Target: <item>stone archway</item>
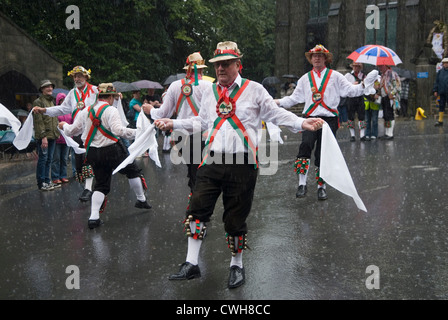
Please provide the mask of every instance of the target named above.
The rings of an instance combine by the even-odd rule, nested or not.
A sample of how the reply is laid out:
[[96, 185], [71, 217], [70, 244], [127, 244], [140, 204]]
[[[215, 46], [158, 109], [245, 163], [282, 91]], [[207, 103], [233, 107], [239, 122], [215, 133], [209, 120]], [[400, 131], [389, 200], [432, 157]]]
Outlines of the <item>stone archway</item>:
[[9, 109], [14, 109], [21, 108], [26, 109], [26, 103], [34, 101], [39, 95], [38, 88], [33, 84], [31, 80], [21, 73], [14, 70], [12, 70], [0, 75], [0, 102]]

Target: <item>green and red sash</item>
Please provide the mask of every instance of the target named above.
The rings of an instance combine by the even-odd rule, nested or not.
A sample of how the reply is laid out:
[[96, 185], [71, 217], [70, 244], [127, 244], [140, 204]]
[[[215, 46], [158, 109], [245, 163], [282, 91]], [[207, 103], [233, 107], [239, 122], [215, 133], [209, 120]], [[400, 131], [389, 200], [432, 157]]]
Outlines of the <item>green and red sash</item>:
[[[81, 89], [81, 93], [79, 93], [77, 88], [74, 89], [74, 93], [76, 102], [77, 102], [77, 106], [75, 110], [73, 111], [72, 115], [73, 121], [74, 121], [78, 113], [84, 109], [85, 105], [85, 99], [91, 94], [89, 93], [94, 93], [92, 84], [86, 83], [86, 85], [82, 91]], [[97, 102], [95, 101], [93, 104]]]
[[193, 90], [192, 85], [195, 81], [194, 79], [189, 81], [187, 84], [186, 79], [182, 79], [181, 81], [182, 85], [181, 89], [181, 93], [176, 104], [175, 116], [176, 114], [177, 116], [182, 106], [184, 101], [186, 100], [192, 111], [195, 116], [198, 116], [199, 109], [196, 103], [192, 98], [192, 96]]
[[315, 110], [319, 105], [331, 112], [336, 116], [338, 116], [338, 109], [332, 109], [325, 104], [324, 99], [324, 94], [326, 90], [328, 84], [333, 70], [327, 68], [325, 73], [319, 90], [318, 91], [314, 75], [314, 74], [311, 70], [308, 74], [308, 76], [310, 83], [312, 93], [312, 97], [313, 103], [309, 107], [304, 113], [306, 116], [310, 116]]
[[101, 123], [101, 117], [106, 108], [111, 106], [109, 104], [105, 103], [99, 107], [96, 114], [95, 113], [93, 106], [89, 107], [88, 115], [92, 122], [92, 126], [91, 126], [88, 134], [86, 140], [86, 155], [92, 142], [98, 130], [106, 137], [116, 142], [118, 141], [118, 137], [117, 137], [111, 132], [104, 127]]
[[254, 166], [256, 170], [258, 167], [258, 163], [257, 159], [258, 153], [258, 148], [254, 145], [240, 120], [235, 113], [236, 102], [247, 87], [250, 81], [246, 79], [242, 79], [242, 85], [238, 89], [234, 89], [232, 93], [229, 97], [226, 97], [221, 88], [217, 84], [213, 84], [213, 89], [217, 102], [217, 112], [218, 116], [214, 123], [213, 127], [205, 144], [205, 155], [203, 160], [199, 167], [205, 164], [209, 154], [209, 150], [217, 133], [226, 120], [230, 123], [230, 124], [237, 132], [246, 147], [251, 150], [254, 160]]

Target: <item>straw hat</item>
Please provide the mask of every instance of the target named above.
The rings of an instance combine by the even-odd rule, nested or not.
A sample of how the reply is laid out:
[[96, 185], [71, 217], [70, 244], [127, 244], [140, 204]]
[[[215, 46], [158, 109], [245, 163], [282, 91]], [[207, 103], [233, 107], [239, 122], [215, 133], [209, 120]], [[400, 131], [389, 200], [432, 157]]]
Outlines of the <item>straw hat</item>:
[[205, 66], [205, 61], [202, 57], [200, 53], [201, 52], [197, 52], [190, 54], [187, 58], [186, 62], [186, 66], [182, 69], [189, 70], [187, 69], [192, 68], [196, 67], [198, 69], [207, 68], [206, 64]]
[[113, 84], [111, 83], [102, 83], [98, 85], [98, 93], [100, 96], [103, 95], [119, 95], [116, 90]]
[[72, 70], [68, 72], [68, 76], [74, 76], [74, 74], [78, 73], [82, 73], [84, 75], [89, 79], [91, 78], [90, 73], [91, 75], [91, 71], [90, 69], [88, 70], [86, 69], [82, 66], [75, 66]]
[[212, 63], [219, 61], [238, 59], [243, 57], [236, 43], [231, 41], [225, 41], [223, 42], [219, 42], [215, 51], [214, 52], [214, 57], [208, 61]]
[[327, 49], [322, 45], [319, 44], [309, 51], [305, 53], [305, 55], [307, 59], [310, 64], [312, 63], [311, 60], [312, 55], [317, 53], [322, 54], [324, 54], [326, 57], [326, 63], [330, 64], [333, 60], [333, 56], [332, 53], [330, 53], [328, 49]]

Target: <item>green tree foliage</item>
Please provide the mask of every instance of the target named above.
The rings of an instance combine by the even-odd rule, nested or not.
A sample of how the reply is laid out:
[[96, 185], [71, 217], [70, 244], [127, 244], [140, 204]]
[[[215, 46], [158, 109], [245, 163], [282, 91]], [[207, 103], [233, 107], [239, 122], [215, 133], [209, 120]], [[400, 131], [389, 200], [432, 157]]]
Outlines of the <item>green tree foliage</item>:
[[[92, 70], [92, 83], [107, 81], [124, 81], [128, 82], [145, 79], [162, 82], [169, 74], [181, 72], [187, 56], [192, 52], [199, 51], [207, 61], [211, 58], [218, 42], [228, 40], [237, 42], [243, 54], [243, 76], [261, 82], [263, 78], [273, 74], [274, 56], [275, 1], [269, 0], [114, 0], [107, 1], [75, 0], [0, 0], [0, 10], [64, 63], [64, 72], [68, 72], [76, 65], [82, 65]], [[80, 11], [80, 29], [66, 29], [65, 23], [70, 14], [65, 12], [68, 5], [77, 5]], [[64, 82], [67, 87], [72, 87], [71, 78], [65, 77]], [[211, 77], [215, 74], [211, 64], [206, 71]]]

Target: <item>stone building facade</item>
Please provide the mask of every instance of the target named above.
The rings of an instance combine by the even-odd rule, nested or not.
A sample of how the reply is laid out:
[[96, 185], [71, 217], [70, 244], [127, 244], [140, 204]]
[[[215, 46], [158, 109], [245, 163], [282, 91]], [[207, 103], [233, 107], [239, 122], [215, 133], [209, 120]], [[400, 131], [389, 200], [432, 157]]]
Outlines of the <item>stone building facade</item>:
[[[276, 76], [280, 77], [284, 74], [293, 74], [302, 75], [311, 69], [311, 65], [306, 61], [304, 53], [317, 44], [323, 44], [334, 54], [334, 61], [331, 67], [343, 73], [348, 72], [350, 61], [346, 57], [356, 49], [366, 44], [380, 44], [391, 48], [397, 53], [403, 62], [398, 68], [412, 71], [416, 77], [412, 80], [412, 104], [410, 112], [414, 111], [416, 107], [421, 107], [432, 115], [435, 102], [431, 95], [433, 83], [436, 75], [436, 63], [440, 61], [427, 43], [429, 33], [435, 26], [434, 22], [438, 20], [446, 23], [448, 19], [448, 8], [446, 0], [277, 0], [276, 25]], [[379, 29], [367, 27], [366, 20], [371, 21], [373, 11], [367, 11], [368, 7], [378, 9], [378, 17]], [[365, 66], [371, 69], [375, 66]]]
[[52, 54], [33, 39], [29, 35], [0, 11], [0, 103], [10, 109], [25, 108], [26, 102], [32, 102], [39, 94], [38, 89], [41, 81], [45, 79], [50, 79], [58, 87], [62, 86], [63, 69], [63, 64], [55, 58]]

